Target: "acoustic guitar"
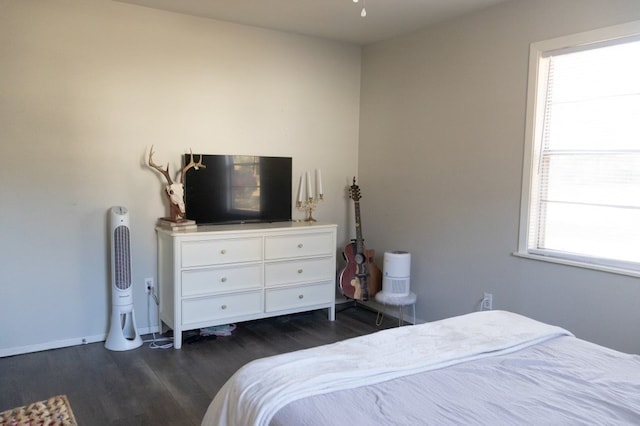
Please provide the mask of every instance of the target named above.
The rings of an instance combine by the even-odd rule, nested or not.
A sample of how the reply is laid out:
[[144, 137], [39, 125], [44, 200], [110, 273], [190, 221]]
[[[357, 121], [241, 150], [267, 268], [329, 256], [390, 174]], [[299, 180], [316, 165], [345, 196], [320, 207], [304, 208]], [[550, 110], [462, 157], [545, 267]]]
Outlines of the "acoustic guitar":
[[375, 251], [365, 249], [360, 214], [360, 189], [356, 183], [356, 179], [354, 176], [353, 183], [349, 189], [350, 198], [354, 201], [355, 211], [355, 218], [356, 238], [350, 243], [346, 245], [343, 251], [343, 256], [347, 263], [345, 267], [341, 272], [339, 276], [339, 284], [342, 294], [346, 297], [351, 299], [365, 301], [376, 294], [381, 287], [381, 274], [379, 268], [374, 264]]

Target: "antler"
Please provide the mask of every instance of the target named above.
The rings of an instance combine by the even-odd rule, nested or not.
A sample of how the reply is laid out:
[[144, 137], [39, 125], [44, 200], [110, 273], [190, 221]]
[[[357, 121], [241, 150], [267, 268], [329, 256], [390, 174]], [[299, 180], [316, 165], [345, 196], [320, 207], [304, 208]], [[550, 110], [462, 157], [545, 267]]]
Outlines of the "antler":
[[167, 163], [166, 169], [164, 169], [153, 162], [152, 158], [153, 152], [153, 144], [149, 152], [148, 165], [151, 167], [155, 169], [164, 175], [167, 180], [168, 184], [172, 186], [173, 182], [168, 171], [169, 169], [169, 163]]
[[206, 168], [206, 167], [202, 162], [202, 155], [200, 155], [200, 158], [198, 162], [194, 162], [192, 150], [190, 148], [190, 161], [182, 170], [182, 172], [181, 181], [184, 186], [185, 177], [186, 173], [189, 169], [194, 168], [197, 170], [200, 168]]

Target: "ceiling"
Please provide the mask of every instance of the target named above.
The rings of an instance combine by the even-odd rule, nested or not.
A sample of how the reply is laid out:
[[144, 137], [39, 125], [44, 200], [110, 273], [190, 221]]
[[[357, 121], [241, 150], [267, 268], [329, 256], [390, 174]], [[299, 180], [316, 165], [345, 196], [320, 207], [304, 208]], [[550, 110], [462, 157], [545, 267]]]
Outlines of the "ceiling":
[[[191, 15], [313, 36], [362, 45], [368, 44], [401, 35], [452, 18], [488, 7], [508, 0], [359, 0], [358, 4], [350, 0], [116, 0], [122, 2]], [[367, 17], [360, 17], [363, 4], [366, 8]]]

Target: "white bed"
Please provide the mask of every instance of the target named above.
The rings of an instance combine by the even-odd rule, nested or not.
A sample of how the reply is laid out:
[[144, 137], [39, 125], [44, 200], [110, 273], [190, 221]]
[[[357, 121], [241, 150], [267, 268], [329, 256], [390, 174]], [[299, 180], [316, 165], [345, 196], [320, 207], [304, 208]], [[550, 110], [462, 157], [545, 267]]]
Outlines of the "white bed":
[[323, 425], [346, 424], [354, 425], [477, 424], [503, 425], [524, 424], [640, 424], [640, 356], [620, 353], [579, 339], [565, 330], [505, 311], [485, 311], [430, 323], [387, 330], [337, 343], [256, 360], [239, 369], [216, 395], [203, 419], [203, 426], [244, 425]]

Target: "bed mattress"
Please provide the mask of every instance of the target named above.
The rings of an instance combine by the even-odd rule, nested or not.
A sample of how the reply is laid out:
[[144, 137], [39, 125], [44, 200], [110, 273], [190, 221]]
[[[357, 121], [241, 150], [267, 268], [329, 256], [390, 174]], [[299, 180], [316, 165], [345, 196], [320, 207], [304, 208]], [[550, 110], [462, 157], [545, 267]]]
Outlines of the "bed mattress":
[[345, 424], [355, 425], [474, 424], [508, 425], [519, 424], [640, 424], [640, 357], [617, 352], [576, 338], [568, 331], [508, 312], [491, 311], [465, 315], [431, 323], [388, 330], [340, 342], [254, 361], [239, 369], [215, 396], [203, 420], [203, 425], [322, 425]]
[[292, 402], [276, 413], [270, 424], [274, 426], [307, 425], [469, 425], [640, 425], [640, 360], [638, 356], [620, 353], [570, 336], [563, 336], [508, 354], [471, 361], [377, 384], [315, 396]]

